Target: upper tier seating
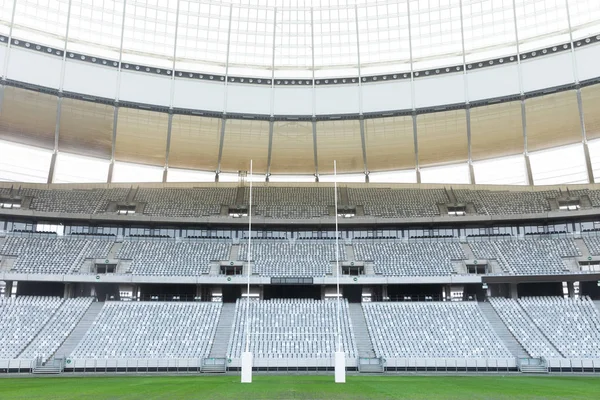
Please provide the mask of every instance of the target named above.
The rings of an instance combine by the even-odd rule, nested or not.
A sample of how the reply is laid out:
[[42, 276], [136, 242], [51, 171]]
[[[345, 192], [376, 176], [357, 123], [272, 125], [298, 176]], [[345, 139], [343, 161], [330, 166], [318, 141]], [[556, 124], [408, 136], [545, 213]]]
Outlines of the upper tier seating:
[[228, 260], [232, 243], [227, 241], [207, 240], [186, 240], [177, 242], [172, 239], [152, 240], [126, 240], [115, 256], [120, 259], [132, 259], [131, 272], [138, 275], [181, 276], [196, 276], [210, 273], [211, 262], [216, 261]]
[[61, 189], [43, 190], [24, 188], [18, 193], [22, 196], [32, 196], [33, 199], [30, 207], [38, 211], [65, 213], [81, 213], [85, 214], [104, 213], [110, 201], [124, 201], [130, 188], [94, 189], [75, 189], [69, 190]]
[[521, 275], [563, 274], [569, 272], [562, 258], [567, 257], [577, 257], [581, 255], [573, 240], [569, 239], [531, 238], [527, 239], [519, 239], [475, 242], [470, 243], [475, 257], [482, 259], [496, 259], [502, 268], [509, 273]]
[[381, 357], [410, 358], [514, 358], [482, 314], [476, 302], [426, 302], [386, 303], [376, 302], [374, 303], [362, 303], [365, 317], [376, 354]]
[[[272, 241], [256, 240], [252, 243], [251, 252], [251, 260], [255, 262], [251, 273], [263, 276], [280, 277], [313, 277], [324, 276], [332, 273], [331, 262], [336, 260], [335, 255], [335, 243], [331, 241], [323, 242], [311, 240], [297, 240], [293, 242], [285, 241]], [[248, 252], [248, 243], [241, 243], [237, 260], [246, 261]], [[343, 246], [341, 246], [339, 261], [345, 260]]]
[[454, 192], [458, 202], [467, 203], [473, 203], [478, 214], [496, 215], [519, 214], [527, 214], [542, 213], [550, 211], [549, 198], [555, 198], [559, 196], [559, 192], [555, 190], [545, 191], [518, 191], [520, 192], [508, 191], [470, 190], [461, 189]]
[[591, 255], [596, 256], [600, 255], [600, 237], [596, 236], [583, 236], [583, 239]]
[[579, 299], [555, 297], [522, 297], [518, 302], [534, 323], [551, 341], [554, 346], [567, 358], [600, 358], [600, 314], [588, 297]]
[[94, 298], [89, 297], [85, 298], [65, 299], [59, 308], [52, 316], [48, 322], [22, 354], [18, 357], [24, 359], [32, 359], [36, 357], [41, 357], [43, 362], [47, 361], [66, 339], [77, 324], [92, 302]]
[[552, 358], [561, 357], [559, 353], [553, 349], [544, 335], [525, 315], [524, 311], [516, 300], [503, 298], [495, 298], [489, 298], [489, 301], [499, 316], [516, 339], [532, 357], [548, 357]]
[[[249, 317], [250, 350], [255, 358], [332, 358], [334, 353], [337, 349], [337, 300], [291, 299], [273, 299], [264, 301], [250, 300], [248, 313]], [[228, 349], [229, 357], [239, 358], [245, 349], [246, 337], [246, 310], [249, 302], [245, 299], [237, 299], [233, 330]], [[349, 318], [347, 300], [340, 300], [340, 315], [342, 344], [347, 358], [353, 358], [357, 354], [352, 326]]]
[[455, 273], [451, 260], [462, 260], [467, 258], [459, 242], [444, 242], [428, 241], [424, 242], [414, 241], [405, 242], [397, 241], [375, 242], [366, 241], [353, 243], [356, 261], [374, 261], [374, 273], [389, 276], [446, 276]]
[[[252, 202], [255, 215], [270, 218], [303, 219], [319, 218], [329, 215], [328, 206], [335, 204], [334, 195], [334, 188], [330, 187], [279, 187], [269, 186], [267, 187], [255, 187], [252, 191]], [[245, 189], [245, 201], [247, 205], [249, 201], [249, 190]]]
[[348, 200], [351, 205], [364, 205], [364, 215], [388, 218], [427, 217], [431, 217], [439, 215], [438, 203], [444, 204], [448, 203], [448, 198], [444, 189], [401, 189], [379, 188], [348, 188]]
[[24, 237], [12, 236], [7, 238], [0, 254], [17, 257], [13, 267], [16, 272], [29, 273], [65, 274], [79, 269], [85, 258], [106, 258], [115, 240], [109, 237], [95, 239], [73, 236], [57, 237], [53, 236], [45, 237], [36, 237], [28, 236]]
[[37, 297], [21, 296], [23, 297], [9, 298], [0, 297], [0, 359], [5, 359], [16, 358], [27, 346], [48, 321], [59, 307], [62, 301], [59, 297]]
[[71, 355], [75, 359], [118, 359], [135, 358], [139, 359], [174, 358], [206, 358], [210, 352], [221, 310], [222, 303], [151, 302], [107, 302], [87, 333]]
[[235, 204], [236, 188], [230, 187], [224, 187], [222, 188], [166, 188], [158, 189], [140, 188], [134, 200], [147, 203], [144, 209], [144, 214], [155, 216], [182, 217], [194, 217], [220, 215], [222, 205], [230, 205]]

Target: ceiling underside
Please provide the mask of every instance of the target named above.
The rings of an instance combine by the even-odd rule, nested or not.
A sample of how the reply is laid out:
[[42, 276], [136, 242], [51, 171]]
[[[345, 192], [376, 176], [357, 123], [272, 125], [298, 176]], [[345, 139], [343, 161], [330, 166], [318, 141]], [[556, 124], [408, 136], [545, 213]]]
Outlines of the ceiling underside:
[[[224, 172], [247, 170], [251, 159], [255, 173], [266, 173], [268, 168], [272, 174], [314, 174], [316, 161], [319, 173], [332, 173], [334, 159], [339, 173], [363, 172], [366, 164], [369, 171], [388, 171], [414, 168], [417, 162], [420, 167], [466, 161], [469, 156], [468, 124], [466, 119], [470, 113], [471, 154], [472, 160], [483, 160], [523, 153], [525, 146], [521, 101], [515, 101], [471, 108], [468, 113], [463, 109], [416, 115], [416, 141], [412, 116], [365, 119], [361, 138], [361, 120], [316, 121], [314, 128], [312, 121], [278, 121], [272, 122], [244, 119], [222, 119], [191, 115], [173, 115], [170, 142], [168, 138], [169, 114], [123, 107], [118, 109], [114, 131], [115, 110], [113, 106], [65, 98], [61, 99], [61, 119], [57, 120], [58, 98], [52, 95], [6, 86], [3, 91], [0, 114], [0, 139], [39, 147], [50, 150], [55, 149], [55, 134], [58, 128], [57, 151], [109, 159], [114, 150], [114, 160], [160, 166], [167, 164], [171, 167], [215, 171], [219, 169]], [[582, 142], [582, 129], [576, 91], [571, 90], [524, 100], [528, 152]], [[600, 85], [581, 88], [583, 123], [588, 139], [600, 138]], [[116, 134], [113, 151], [113, 130]]]

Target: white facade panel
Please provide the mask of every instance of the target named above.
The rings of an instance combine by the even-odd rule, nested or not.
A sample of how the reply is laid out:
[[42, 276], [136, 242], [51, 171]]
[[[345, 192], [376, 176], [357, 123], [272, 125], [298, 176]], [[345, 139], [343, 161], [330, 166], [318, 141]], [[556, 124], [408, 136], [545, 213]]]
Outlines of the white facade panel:
[[[116, 97], [116, 93], [118, 72], [116, 68], [112, 68], [100, 65], [69, 60], [67, 59], [65, 67], [65, 73], [63, 89], [66, 91], [113, 99]], [[92, 79], [89, 77], [95, 77]]]
[[46, 87], [58, 89], [60, 81], [62, 58], [55, 56], [29, 50], [25, 50], [14, 46], [10, 51], [7, 75], [8, 79], [24, 82]]
[[317, 86], [315, 90], [316, 112], [317, 115], [343, 114], [351, 114], [359, 112], [359, 85], [334, 85], [332, 86]]
[[312, 86], [274, 86], [274, 115], [312, 115], [313, 111], [313, 91]]
[[174, 92], [173, 107], [189, 109], [213, 111], [222, 112], [224, 107], [225, 91], [225, 87], [224, 83], [199, 80], [185, 79], [175, 79], [174, 86]]
[[578, 75], [580, 81], [600, 77], [600, 66], [598, 62], [600, 59], [600, 43], [592, 45], [588, 45], [581, 48], [577, 48], [575, 52], [576, 56]]
[[271, 115], [271, 87], [267, 85], [233, 84], [229, 83], [227, 87], [227, 106], [226, 111], [233, 113], [256, 114]]
[[472, 101], [495, 98], [504, 96], [520, 94], [519, 82], [518, 65], [516, 62], [510, 64], [473, 70], [467, 72], [468, 86], [468, 99]]
[[404, 80], [402, 81], [391, 81], [385, 82], [364, 84], [362, 87], [362, 109], [363, 113], [397, 110], [412, 109], [411, 88], [410, 80]]
[[558, 54], [523, 60], [521, 64], [523, 83], [523, 88], [525, 92], [529, 92], [562, 85], [569, 84], [574, 82], [572, 53], [568, 51], [564, 51]]
[[164, 106], [169, 106], [170, 101], [171, 83], [171, 78], [167, 76], [136, 72], [123, 71], [121, 78], [119, 100], [148, 104]]
[[421, 108], [452, 104], [465, 103], [465, 94], [464, 77], [462, 73], [453, 73], [424, 78], [418, 78], [414, 80], [415, 90], [415, 108]]

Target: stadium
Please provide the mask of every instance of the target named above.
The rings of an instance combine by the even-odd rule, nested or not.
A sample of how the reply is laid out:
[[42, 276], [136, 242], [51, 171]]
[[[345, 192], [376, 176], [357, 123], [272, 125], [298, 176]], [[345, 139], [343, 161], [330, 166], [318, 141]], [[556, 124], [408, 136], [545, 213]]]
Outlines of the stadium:
[[0, 0], [0, 366], [1, 398], [262, 398], [266, 399], [517, 398], [594, 398], [600, 386], [600, 187], [600, 68], [600, 2], [589, 0]]

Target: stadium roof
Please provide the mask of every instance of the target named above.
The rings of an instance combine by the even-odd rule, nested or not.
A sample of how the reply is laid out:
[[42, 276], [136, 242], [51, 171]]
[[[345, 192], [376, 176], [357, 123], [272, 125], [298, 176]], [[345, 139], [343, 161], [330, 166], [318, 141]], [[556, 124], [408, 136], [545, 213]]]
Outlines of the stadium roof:
[[[373, 181], [440, 183], [465, 183], [540, 184], [589, 182], [600, 173], [600, 121], [600, 86], [578, 81], [600, 76], [592, 65], [565, 50], [600, 39], [600, 2], [593, 0], [477, 0], [324, 1], [252, 0], [241, 1], [135, 0], [0, 0], [0, 39], [12, 38], [12, 47], [61, 55], [51, 62], [59, 73], [35, 82], [36, 91], [20, 88], [22, 79], [10, 77], [28, 57], [6, 56], [0, 68], [5, 83], [0, 94], [0, 149], [3, 180], [46, 181], [50, 170], [55, 182], [105, 181], [108, 174], [115, 181], [213, 180], [215, 171], [221, 172], [220, 180], [237, 180], [237, 171], [247, 170], [251, 158], [258, 175], [272, 174], [271, 180], [312, 180], [315, 172], [328, 181], [334, 158], [347, 181], [363, 181], [367, 172]], [[135, 69], [128, 78], [154, 67], [167, 72], [178, 71], [219, 76], [273, 79], [273, 87], [252, 88], [234, 83], [214, 97], [196, 95], [196, 80], [163, 79], [166, 85], [141, 84], [165, 101], [161, 109], [141, 107], [135, 101], [157, 105], [134, 85], [131, 92], [142, 100], [129, 100], [125, 93], [86, 97], [85, 88], [72, 84], [63, 92], [75, 69], [65, 68], [74, 56], [95, 60], [112, 60], [116, 66]], [[279, 101], [276, 78], [307, 79], [312, 87], [327, 77], [363, 77], [400, 76], [404, 71], [409, 78], [395, 86], [375, 82], [362, 88], [321, 86], [319, 91], [293, 90]], [[178, 110], [179, 89], [185, 86], [195, 98], [205, 98], [216, 111]], [[540, 52], [534, 67], [507, 67], [515, 55], [535, 57]], [[477, 68], [506, 60], [503, 73], [479, 74]], [[457, 66], [447, 77], [421, 78], [416, 71], [448, 71], [448, 66]], [[243, 110], [260, 103], [266, 111], [247, 118]], [[301, 117], [287, 118], [281, 104], [287, 105]], [[49, 66], [29, 61], [27, 68], [41, 70]], [[103, 77], [81, 74], [85, 80], [102, 82]], [[541, 57], [558, 49], [564, 56]], [[6, 45], [0, 42], [0, 62]]]

